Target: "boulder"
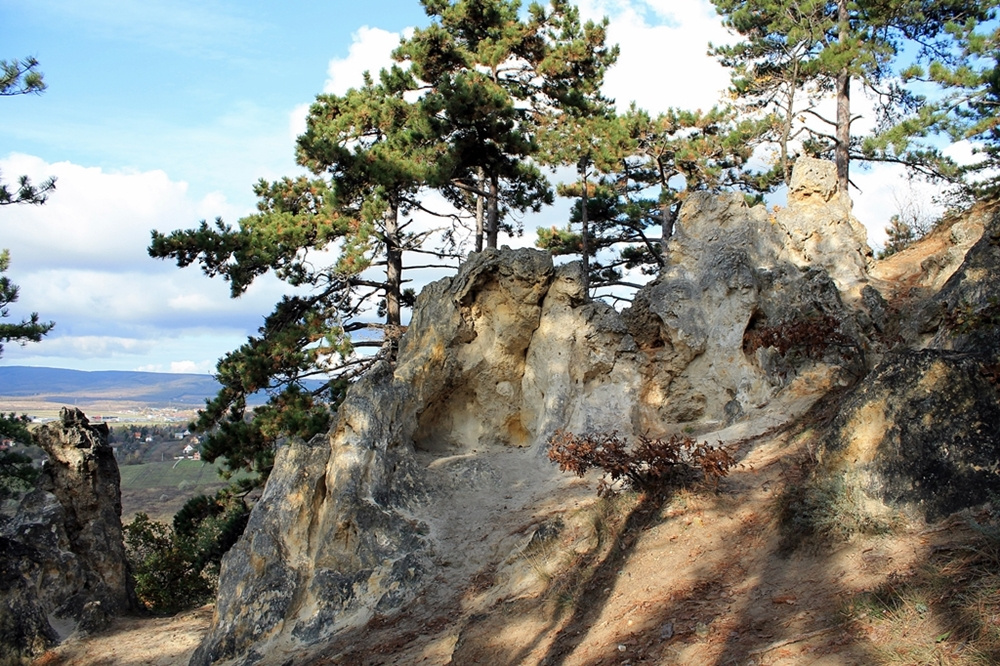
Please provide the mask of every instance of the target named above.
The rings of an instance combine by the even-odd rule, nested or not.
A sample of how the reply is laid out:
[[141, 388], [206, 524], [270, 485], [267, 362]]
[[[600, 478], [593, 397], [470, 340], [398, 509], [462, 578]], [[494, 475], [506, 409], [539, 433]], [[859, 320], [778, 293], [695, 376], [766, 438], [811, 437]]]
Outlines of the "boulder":
[[1000, 494], [1000, 434], [995, 426], [1000, 420], [1000, 286], [994, 278], [1000, 265], [1000, 215], [992, 216], [980, 238], [938, 293], [917, 305], [903, 327], [919, 349], [901, 347], [877, 366], [848, 396], [823, 447], [823, 463], [818, 474], [839, 474], [852, 484], [888, 504], [932, 520], [984, 502]]
[[995, 426], [1000, 420], [1000, 397], [996, 377], [985, 372], [981, 358], [954, 352], [904, 350], [890, 355], [848, 397], [833, 422], [831, 432], [824, 445], [820, 475], [841, 475], [847, 483], [892, 506], [917, 513], [927, 520], [935, 520], [959, 510], [981, 504], [1000, 493], [1000, 434]]
[[105, 425], [92, 426], [80, 410], [63, 408], [59, 424], [42, 426], [32, 435], [48, 456], [37, 488], [24, 497], [12, 519], [3, 524], [2, 535], [11, 546], [2, 577], [5, 603], [0, 609], [0, 627], [16, 638], [16, 647], [28, 656], [74, 632], [92, 632], [105, 628], [113, 617], [139, 609], [125, 557], [121, 520], [120, 477]]

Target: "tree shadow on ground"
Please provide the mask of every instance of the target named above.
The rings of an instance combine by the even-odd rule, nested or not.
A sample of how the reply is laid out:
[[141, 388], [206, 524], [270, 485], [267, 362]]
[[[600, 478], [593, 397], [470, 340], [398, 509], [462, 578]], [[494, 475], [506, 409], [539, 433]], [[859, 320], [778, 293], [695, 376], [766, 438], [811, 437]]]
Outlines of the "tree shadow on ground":
[[[570, 594], [575, 601], [568, 618], [564, 619], [545, 655], [540, 662], [550, 666], [561, 666], [579, 645], [601, 614], [610, 596], [623, 565], [627, 562], [640, 539], [644, 529], [660, 519], [660, 514], [669, 497], [668, 493], [658, 492], [644, 493], [613, 536], [613, 540], [607, 553], [597, 562], [586, 562], [558, 585], [554, 591], [558, 594]], [[525, 657], [531, 653], [522, 651]]]
[[[538, 597], [500, 601], [488, 612], [475, 614], [464, 623], [452, 656], [451, 664], [488, 664], [492, 666], [511, 666], [533, 663], [544, 663], [548, 666], [562, 664], [577, 648], [603, 610], [616, 584], [619, 572], [631, 556], [645, 528], [658, 521], [662, 508], [669, 499], [669, 494], [627, 494], [601, 498], [593, 508], [596, 546], [578, 554], [550, 580]], [[545, 652], [543, 657], [536, 656], [540, 650]]]
[[[398, 658], [400, 647], [408, 652], [403, 661], [333, 661], [329, 663], [432, 663], [510, 665], [581, 666], [699, 664], [710, 666], [791, 666], [801, 664], [939, 663], [950, 666], [1000, 662], [1000, 507], [980, 522], [990, 534], [978, 534], [964, 522], [911, 527], [884, 535], [864, 535], [849, 541], [822, 538], [810, 523], [810, 503], [802, 500], [817, 459], [810, 454], [823, 429], [822, 418], [744, 444], [746, 466], [733, 471], [716, 493], [684, 489], [669, 495], [605, 498], [592, 507], [603, 524], [597, 545], [573, 552], [571, 534], [557, 546], [570, 557], [536, 594], [463, 607], [461, 596], [451, 607], [455, 613], [391, 637], [382, 631], [354, 643]], [[437, 661], [402, 644], [428, 640], [451, 644]], [[650, 577], [640, 585], [625, 582], [635, 571]], [[497, 584], [491, 574], [469, 599]]]

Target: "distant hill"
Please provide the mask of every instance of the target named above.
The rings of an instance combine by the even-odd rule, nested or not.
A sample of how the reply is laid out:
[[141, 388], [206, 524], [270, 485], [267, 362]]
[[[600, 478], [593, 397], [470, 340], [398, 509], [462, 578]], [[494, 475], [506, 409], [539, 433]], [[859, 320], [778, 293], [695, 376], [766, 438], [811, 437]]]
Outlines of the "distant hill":
[[221, 387], [212, 375], [119, 371], [84, 371], [39, 367], [15, 366], [0, 366], [0, 398], [41, 400], [49, 402], [114, 401], [140, 402], [156, 406], [203, 406], [205, 400], [215, 395]]

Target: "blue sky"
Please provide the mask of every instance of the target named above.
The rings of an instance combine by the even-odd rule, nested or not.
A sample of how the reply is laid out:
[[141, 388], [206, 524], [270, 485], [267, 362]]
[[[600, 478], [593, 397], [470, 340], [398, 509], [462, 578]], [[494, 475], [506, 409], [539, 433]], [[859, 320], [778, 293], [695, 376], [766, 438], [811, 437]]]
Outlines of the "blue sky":
[[[418, 0], [293, 1], [221, 0], [0, 0], [0, 58], [37, 57], [49, 88], [43, 95], [0, 98], [0, 170], [6, 183], [25, 173], [38, 180], [57, 175], [57, 190], [44, 207], [7, 206], [0, 209], [0, 247], [11, 250], [11, 279], [21, 286], [21, 300], [10, 309], [13, 319], [34, 311], [57, 325], [41, 344], [6, 346], [0, 366], [34, 365], [80, 369], [211, 372], [218, 357], [242, 343], [282, 293], [282, 284], [267, 279], [233, 302], [224, 283], [146, 256], [150, 230], [170, 231], [220, 216], [231, 222], [253, 210], [252, 183], [294, 173], [293, 144], [309, 103], [321, 91], [341, 92], [358, 83], [364, 69], [378, 70], [406, 28], [427, 23]], [[706, 55], [707, 44], [728, 38], [708, 0], [586, 0], [580, 4], [584, 17], [611, 17], [610, 41], [621, 44], [620, 62], [608, 77], [606, 91], [623, 106], [634, 100], [654, 113], [670, 106], [709, 108], [727, 83], [727, 73]], [[899, 176], [880, 172], [863, 176], [864, 195], [855, 196], [857, 216], [877, 235], [894, 209], [887, 190]], [[555, 208], [527, 221], [524, 245], [535, 236], [530, 226], [564, 224], [564, 209]]]

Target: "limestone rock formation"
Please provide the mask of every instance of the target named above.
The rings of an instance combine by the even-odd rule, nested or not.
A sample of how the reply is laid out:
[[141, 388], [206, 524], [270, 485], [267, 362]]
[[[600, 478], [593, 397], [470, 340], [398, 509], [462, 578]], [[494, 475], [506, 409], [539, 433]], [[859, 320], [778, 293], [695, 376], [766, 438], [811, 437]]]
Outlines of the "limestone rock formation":
[[33, 436], [48, 456], [38, 487], [24, 498], [13, 518], [2, 526], [2, 538], [7, 546], [1, 576], [5, 603], [0, 609], [0, 629], [4, 645], [16, 652], [30, 655], [75, 631], [90, 632], [104, 628], [113, 617], [138, 608], [124, 553], [121, 519], [120, 478], [113, 452], [107, 441], [107, 426], [92, 426], [80, 410], [63, 408], [59, 425], [42, 426]]
[[939, 291], [920, 304], [911, 304], [913, 314], [903, 327], [911, 343], [923, 349], [902, 348], [887, 357], [851, 392], [825, 446], [825, 465], [820, 474], [838, 473], [871, 495], [897, 507], [914, 510], [931, 520], [984, 502], [1000, 492], [1000, 400], [1000, 286], [995, 278], [1000, 262], [1000, 216], [994, 211], [979, 239]]
[[795, 343], [789, 336], [813, 328], [828, 344], [798, 344], [797, 354], [822, 352], [820, 360], [857, 374], [866, 370], [868, 352], [878, 353], [882, 347], [875, 322], [881, 298], [862, 299], [869, 249], [850, 214], [849, 200], [838, 194], [833, 164], [806, 159], [797, 163], [787, 208], [772, 216], [763, 206], [748, 208], [738, 194], [693, 193], [684, 203], [669, 248], [670, 264], [636, 296], [634, 307], [623, 313], [631, 333], [649, 360], [643, 364], [640, 430], [657, 434], [677, 422], [701, 421], [703, 429], [734, 421], [749, 410], [761, 408], [800, 371], [806, 359], [776, 353], [773, 345], [753, 342], [776, 337]]
[[783, 252], [792, 262], [801, 268], [819, 269], [827, 272], [842, 293], [854, 295], [868, 282], [868, 273], [872, 260], [872, 251], [867, 245], [865, 228], [851, 213], [852, 204], [847, 193], [840, 191], [835, 166], [832, 162], [806, 157], [796, 161], [789, 187], [788, 207], [775, 212], [776, 221], [788, 236]]
[[[420, 295], [394, 367], [382, 363], [351, 388], [329, 435], [280, 448], [272, 474], [242, 538], [223, 560], [217, 609], [209, 632], [191, 663], [281, 663], [346, 631], [436, 596], [456, 595], [473, 576], [488, 572], [516, 590], [518, 576], [503, 563], [526, 545], [494, 526], [523, 513], [528, 541], [559, 527], [535, 523], [535, 507], [566, 480], [544, 457], [546, 442], [556, 429], [656, 434], [690, 428], [706, 432], [759, 411], [806, 372], [833, 377], [861, 372], [876, 347], [879, 296], [862, 297], [867, 246], [856, 237], [847, 206], [825, 216], [819, 210], [834, 197], [802, 195], [788, 207], [820, 223], [806, 234], [807, 222], [747, 207], [739, 197], [692, 194], [682, 210], [670, 251], [671, 264], [660, 277], [637, 294], [633, 306], [624, 313], [583, 298], [579, 263], [554, 268], [548, 254], [533, 250], [488, 250], [471, 256], [456, 275], [427, 286]], [[817, 322], [829, 327], [830, 341], [809, 339], [776, 350], [773, 336]], [[802, 187], [830, 193], [830, 183], [810, 176]], [[822, 268], [801, 265], [807, 255], [822, 266], [838, 266], [837, 276]]]

